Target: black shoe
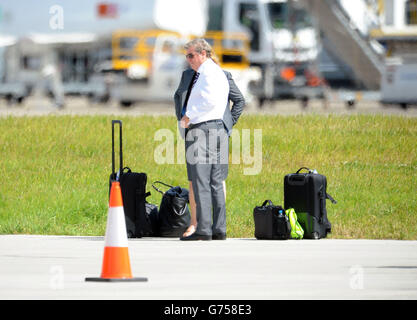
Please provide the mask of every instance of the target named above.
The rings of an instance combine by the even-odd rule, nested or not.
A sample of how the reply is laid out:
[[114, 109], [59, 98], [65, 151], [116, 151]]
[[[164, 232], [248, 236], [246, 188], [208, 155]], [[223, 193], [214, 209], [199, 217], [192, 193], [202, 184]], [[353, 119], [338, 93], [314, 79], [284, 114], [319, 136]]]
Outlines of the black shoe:
[[226, 240], [226, 234], [220, 233], [216, 233], [218, 234], [213, 234], [212, 236], [212, 240]]
[[213, 239], [211, 235], [202, 235], [195, 233], [194, 233], [189, 236], [179, 238], [181, 239], [179, 240], [188, 241], [205, 240], [205, 241]]

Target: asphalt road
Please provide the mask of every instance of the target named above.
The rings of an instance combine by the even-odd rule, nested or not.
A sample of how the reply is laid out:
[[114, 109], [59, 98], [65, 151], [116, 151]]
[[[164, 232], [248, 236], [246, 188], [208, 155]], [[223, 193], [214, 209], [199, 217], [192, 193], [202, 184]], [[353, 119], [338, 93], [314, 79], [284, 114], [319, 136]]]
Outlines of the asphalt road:
[[103, 237], [0, 235], [0, 299], [113, 299], [186, 300], [261, 299], [265, 300], [302, 299], [417, 299], [417, 241], [369, 240], [335, 240], [331, 239], [311, 240], [264, 241], [252, 239], [229, 239], [225, 241], [185, 242], [177, 239], [147, 238], [129, 240], [129, 253], [133, 276], [149, 278], [147, 282], [112, 283], [86, 282], [85, 277], [99, 277], [101, 272], [104, 242]]
[[[87, 98], [83, 97], [66, 97], [65, 109], [57, 109], [51, 100], [39, 95], [35, 95], [25, 100], [21, 105], [7, 105], [4, 99], [0, 101], [0, 116], [31, 116], [54, 115], [93, 115], [97, 114], [108, 115], [126, 115], [130, 116], [147, 115], [174, 115], [174, 106], [173, 102], [144, 102], [138, 103], [129, 108], [121, 107], [114, 101], [110, 101], [106, 104], [89, 102]], [[326, 115], [331, 114], [341, 115], [350, 114], [370, 114], [399, 115], [409, 117], [417, 117], [417, 106], [410, 106], [406, 111], [395, 105], [384, 106], [374, 99], [363, 99], [358, 101], [354, 108], [347, 108], [346, 103], [338, 97], [338, 93], [333, 93], [330, 97], [326, 104], [321, 99], [312, 99], [307, 108], [302, 108], [300, 100], [282, 100], [270, 102], [265, 102], [264, 106], [260, 109], [255, 103], [247, 104], [244, 110], [244, 114], [278, 114], [282, 115], [315, 114], [322, 114]]]

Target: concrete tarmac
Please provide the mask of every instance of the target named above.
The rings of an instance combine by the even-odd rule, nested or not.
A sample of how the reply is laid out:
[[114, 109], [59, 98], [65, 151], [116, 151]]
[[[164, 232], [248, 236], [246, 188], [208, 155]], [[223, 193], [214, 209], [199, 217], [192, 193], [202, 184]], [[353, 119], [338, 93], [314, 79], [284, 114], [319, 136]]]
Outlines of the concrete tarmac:
[[[90, 115], [139, 116], [143, 115], [164, 116], [170, 116], [174, 117], [174, 100], [166, 102], [144, 102], [138, 103], [129, 108], [120, 107], [117, 102], [113, 101], [106, 103], [91, 103], [84, 97], [66, 97], [65, 108], [61, 109], [57, 109], [54, 105], [51, 100], [39, 95], [34, 95], [25, 100], [21, 105], [8, 105], [4, 100], [0, 99], [0, 117], [13, 116], [46, 116], [51, 115], [55, 116], [66, 115]], [[391, 115], [407, 117], [417, 117], [417, 110], [416, 106], [411, 106], [406, 110], [401, 109], [399, 106], [393, 105], [382, 106], [377, 100], [373, 99], [359, 101], [353, 108], [347, 108], [345, 103], [336, 97], [325, 102], [320, 99], [312, 99], [307, 108], [302, 108], [300, 100], [286, 100], [268, 101], [261, 109], [254, 103], [248, 103], [245, 107], [243, 114], [284, 115], [282, 116], [315, 114], [322, 115], [352, 115], [356, 114], [375, 115]], [[332, 96], [338, 96], [334, 92]]]
[[147, 282], [110, 283], [86, 282], [85, 277], [100, 277], [104, 245], [104, 237], [14, 235], [0, 235], [0, 299], [98, 299], [187, 300], [262, 299], [266, 300], [303, 299], [417, 299], [417, 241], [375, 240], [338, 240], [334, 239], [271, 241], [251, 239], [230, 238], [225, 241], [208, 241], [186, 242], [170, 238], [151, 238], [129, 239], [129, 253], [133, 276], [149, 278]]

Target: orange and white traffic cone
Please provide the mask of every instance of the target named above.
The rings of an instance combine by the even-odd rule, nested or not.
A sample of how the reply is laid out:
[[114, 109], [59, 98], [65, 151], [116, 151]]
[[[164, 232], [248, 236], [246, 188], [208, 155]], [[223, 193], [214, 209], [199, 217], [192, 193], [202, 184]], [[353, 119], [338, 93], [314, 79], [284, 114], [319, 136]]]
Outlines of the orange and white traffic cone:
[[109, 206], [105, 238], [105, 244], [102, 269], [101, 277], [87, 277], [85, 281], [107, 281], [111, 282], [120, 281], [147, 281], [147, 278], [134, 278], [132, 275], [128, 251], [128, 242], [123, 205], [120, 184], [118, 181], [114, 181], [111, 186]]

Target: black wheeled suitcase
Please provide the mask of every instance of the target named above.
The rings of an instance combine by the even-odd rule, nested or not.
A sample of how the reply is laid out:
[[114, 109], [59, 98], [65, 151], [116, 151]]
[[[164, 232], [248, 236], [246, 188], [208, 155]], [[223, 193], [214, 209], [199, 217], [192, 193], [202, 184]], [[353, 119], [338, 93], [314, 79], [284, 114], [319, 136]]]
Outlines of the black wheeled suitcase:
[[[153, 232], [152, 223], [146, 209], [146, 197], [150, 195], [150, 192], [146, 192], [147, 177], [146, 173], [142, 173], [132, 172], [130, 168], [126, 167], [123, 168], [122, 137], [122, 121], [118, 120], [112, 120], [112, 172], [110, 175], [110, 188], [113, 181], [119, 181], [122, 193], [122, 197], [128, 238], [149, 236], [153, 236]], [[120, 166], [119, 170], [116, 174], [115, 169], [114, 130], [115, 124], [119, 124], [119, 134], [120, 158], [119, 160]]]
[[[327, 180], [325, 176], [318, 173], [305, 167], [301, 167], [296, 173], [289, 174], [284, 177], [284, 205], [285, 209], [293, 208], [297, 214], [297, 218], [304, 231], [304, 238], [316, 239], [325, 238], [331, 231], [331, 224], [327, 216], [326, 199], [330, 199], [333, 203], [337, 203], [327, 192]], [[307, 173], [299, 173], [303, 169], [309, 170]]]

